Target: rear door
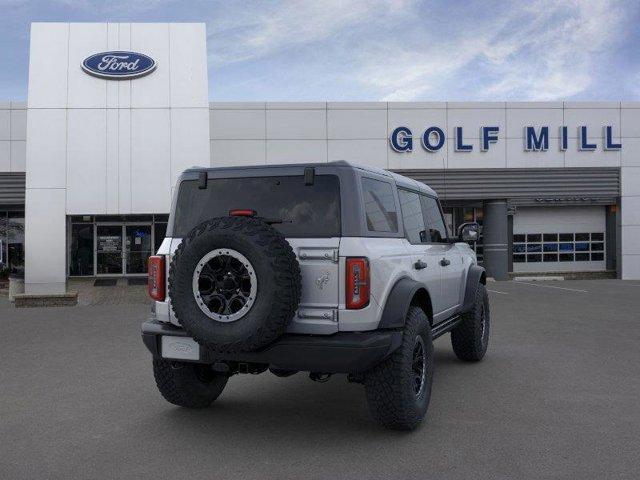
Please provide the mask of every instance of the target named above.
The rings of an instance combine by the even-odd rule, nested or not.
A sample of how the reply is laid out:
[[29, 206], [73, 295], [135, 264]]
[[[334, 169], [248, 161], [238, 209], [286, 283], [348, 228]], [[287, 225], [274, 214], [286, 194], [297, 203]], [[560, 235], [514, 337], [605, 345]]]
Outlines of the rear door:
[[438, 319], [441, 313], [446, 307], [442, 300], [442, 268], [440, 261], [444, 253], [441, 245], [429, 243], [429, 233], [422, 210], [421, 195], [415, 192], [399, 188], [398, 190], [406, 239], [408, 243], [407, 248], [412, 253], [413, 274], [415, 279], [426, 286], [431, 296], [434, 319]]
[[456, 312], [461, 300], [460, 295], [463, 272], [462, 256], [455, 244], [449, 242], [448, 235], [440, 205], [437, 199], [423, 194], [421, 198], [424, 217], [427, 227], [430, 245], [433, 249], [434, 255], [441, 266], [442, 291], [441, 296], [443, 319]]

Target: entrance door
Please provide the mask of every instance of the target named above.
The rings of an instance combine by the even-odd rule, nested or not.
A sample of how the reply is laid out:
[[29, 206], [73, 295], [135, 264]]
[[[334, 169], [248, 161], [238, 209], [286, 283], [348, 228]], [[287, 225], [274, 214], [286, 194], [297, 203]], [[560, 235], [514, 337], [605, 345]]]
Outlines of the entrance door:
[[151, 224], [145, 225], [125, 225], [125, 273], [128, 274], [147, 274], [147, 261], [152, 252], [152, 245]]
[[121, 225], [96, 225], [96, 275], [121, 275], [123, 272], [123, 230]]

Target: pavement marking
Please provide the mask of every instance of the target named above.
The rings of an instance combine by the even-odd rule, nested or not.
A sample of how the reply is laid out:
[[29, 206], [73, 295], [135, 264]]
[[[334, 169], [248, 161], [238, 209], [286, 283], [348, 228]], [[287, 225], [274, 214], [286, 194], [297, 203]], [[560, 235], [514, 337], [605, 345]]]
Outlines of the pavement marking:
[[489, 292], [500, 294], [509, 295], [507, 294], [509, 293], [500, 291], [488, 289], [486, 290]]
[[562, 290], [578, 292], [585, 293], [589, 293], [589, 292], [585, 290], [562, 287], [547, 285], [532, 283], [524, 282], [520, 281], [516, 281], [515, 284], [522, 284], [536, 287], [547, 288], [558, 289]]

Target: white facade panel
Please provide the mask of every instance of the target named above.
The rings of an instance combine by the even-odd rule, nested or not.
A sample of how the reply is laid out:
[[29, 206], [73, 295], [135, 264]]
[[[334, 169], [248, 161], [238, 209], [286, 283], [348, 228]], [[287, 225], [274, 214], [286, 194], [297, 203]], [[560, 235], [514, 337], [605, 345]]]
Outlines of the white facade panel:
[[179, 176], [185, 169], [195, 166], [210, 167], [209, 140], [209, 108], [191, 108], [187, 109], [173, 108], [171, 112], [171, 170], [170, 185], [174, 186]]
[[263, 165], [266, 163], [266, 140], [211, 140], [211, 167], [236, 166]]
[[386, 110], [376, 110], [372, 109], [364, 110], [357, 110], [331, 109], [327, 111], [328, 138], [331, 140], [336, 139], [387, 139], [387, 114]]
[[621, 131], [618, 133], [622, 136], [626, 138], [640, 138], [640, 108], [622, 108], [621, 111]]
[[640, 138], [623, 138], [623, 146], [621, 152], [621, 167], [630, 166], [635, 166], [640, 167]]
[[[625, 247], [623, 255], [631, 255], [635, 257], [631, 261], [640, 261], [640, 225], [623, 225], [621, 229], [621, 240]], [[625, 273], [623, 269], [623, 278]]]
[[[507, 164], [506, 159], [506, 142], [501, 132], [498, 136], [499, 140], [495, 143], [489, 145], [488, 151], [481, 151], [481, 143], [478, 137], [474, 138], [466, 138], [464, 142], [473, 146], [473, 150], [469, 152], [456, 152], [454, 140], [447, 140], [447, 168], [506, 168]], [[436, 167], [426, 167], [429, 168], [438, 168]]]
[[26, 141], [11, 141], [11, 163], [10, 172], [26, 172]]
[[[450, 128], [457, 127], [463, 127], [464, 138], [478, 138], [479, 134], [480, 128], [484, 126], [499, 127], [499, 135], [500, 141], [503, 141], [505, 135], [506, 117], [506, 108], [461, 108], [449, 108], [447, 112], [448, 117], [448, 121]], [[448, 135], [454, 135], [451, 130]]]
[[413, 149], [421, 149], [421, 136], [427, 128], [434, 126], [441, 128], [445, 133], [447, 139], [452, 138], [453, 132], [448, 133], [447, 120], [447, 111], [444, 109], [422, 109], [408, 108], [404, 109], [389, 109], [388, 114], [387, 139], [394, 129], [400, 126], [408, 127], [412, 131], [413, 137]]
[[0, 140], [0, 172], [11, 172], [11, 142], [7, 140], [5, 141]]
[[[110, 214], [115, 214], [119, 213], [119, 193], [118, 189], [119, 177], [119, 113], [117, 109], [106, 109], [106, 130], [105, 134], [106, 142], [105, 151], [106, 149], [105, 162], [105, 213]], [[107, 84], [112, 85], [113, 81]]]
[[[166, 70], [170, 73], [170, 102], [172, 108], [192, 108], [197, 107], [208, 108], [208, 89], [206, 37], [205, 25], [201, 23], [195, 24], [169, 24], [170, 52], [170, 68]], [[190, 86], [185, 89], [185, 85]]]
[[106, 213], [106, 185], [107, 181], [106, 170], [106, 142], [106, 109], [69, 109], [68, 114], [67, 173], [66, 187], [67, 191], [67, 214], [102, 214]]
[[27, 130], [28, 135], [27, 146], [27, 175], [26, 182], [27, 188], [66, 188], [67, 123], [67, 111], [63, 109], [29, 109], [27, 120], [28, 125]]
[[210, 137], [212, 140], [223, 139], [266, 139], [266, 110], [253, 109], [249, 110], [230, 109], [218, 110], [210, 110]]
[[[170, 53], [169, 24], [163, 23], [132, 23], [130, 50], [148, 55], [156, 61], [157, 67], [153, 73], [130, 81], [131, 87], [131, 108], [170, 108]], [[192, 85], [185, 83], [182, 88], [189, 89]]]
[[328, 140], [328, 157], [329, 161], [345, 160], [361, 164], [369, 165], [384, 169], [388, 168], [386, 149], [387, 139], [375, 139], [373, 140]]
[[287, 140], [295, 139], [297, 140], [326, 139], [326, 130], [327, 114], [326, 109], [322, 110], [271, 110], [267, 109], [266, 116], [266, 122], [267, 139], [272, 140], [278, 139]]
[[26, 141], [26, 123], [27, 113], [26, 109], [12, 109], [10, 112], [11, 130], [10, 140], [14, 141]]
[[31, 23], [29, 69], [28, 102], [29, 108], [67, 108], [67, 84], [69, 41], [69, 23]]
[[84, 59], [95, 53], [103, 52], [108, 50], [107, 33], [107, 25], [95, 23], [74, 23], [69, 25], [69, 59], [67, 75], [68, 79], [68, 97], [67, 108], [106, 108], [106, 81], [87, 74], [82, 70], [81, 65]]
[[620, 151], [604, 151], [602, 148], [602, 138], [589, 138], [589, 142], [597, 143], [598, 147], [595, 151], [580, 151], [577, 147], [577, 143], [575, 139], [569, 139], [569, 147], [565, 153], [565, 167], [599, 167], [606, 166], [615, 167], [620, 166]]
[[327, 162], [327, 140], [267, 140], [266, 145], [266, 156], [267, 164], [284, 164], [314, 162]]
[[628, 196], [640, 196], [640, 167], [626, 167], [622, 170], [624, 174], [621, 180], [621, 194], [623, 197]]
[[170, 207], [171, 173], [170, 160], [171, 156], [170, 133], [170, 109], [134, 109], [131, 113], [131, 213], [161, 213], [168, 212]]
[[[118, 89], [118, 103], [120, 108], [131, 108], [131, 85], [132, 81], [125, 81], [114, 82]], [[118, 49], [126, 51], [131, 51], [131, 23], [118, 23]]]
[[9, 141], [11, 138], [11, 109], [10, 111], [7, 104], [7, 109], [0, 109], [0, 141]]
[[132, 194], [131, 171], [131, 157], [132, 153], [131, 140], [131, 122], [132, 110], [128, 109], [118, 109], [118, 157], [118, 212], [123, 214], [132, 213]]
[[635, 196], [630, 196], [624, 197], [624, 200], [620, 210], [621, 210], [621, 226], [627, 226], [640, 225], [640, 195]]
[[27, 293], [64, 293], [66, 281], [66, 244], [65, 189], [33, 189], [27, 188], [26, 197], [25, 237], [25, 288]]
[[632, 254], [622, 254], [621, 277], [624, 280], [635, 280], [640, 279], [640, 254], [636, 255]]

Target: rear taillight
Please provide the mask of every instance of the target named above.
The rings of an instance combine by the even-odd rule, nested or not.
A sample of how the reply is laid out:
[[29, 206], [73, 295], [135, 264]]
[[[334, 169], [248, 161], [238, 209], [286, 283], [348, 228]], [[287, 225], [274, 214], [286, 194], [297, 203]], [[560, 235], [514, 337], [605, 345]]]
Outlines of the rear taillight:
[[165, 301], [165, 256], [150, 256], [148, 260], [148, 293], [151, 298], [157, 301]]
[[346, 259], [346, 309], [359, 309], [363, 308], [369, 304], [370, 290], [370, 275], [368, 258], [363, 257], [350, 257]]

